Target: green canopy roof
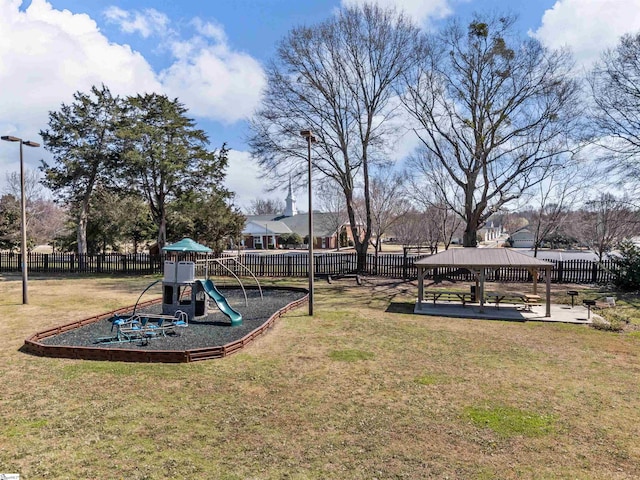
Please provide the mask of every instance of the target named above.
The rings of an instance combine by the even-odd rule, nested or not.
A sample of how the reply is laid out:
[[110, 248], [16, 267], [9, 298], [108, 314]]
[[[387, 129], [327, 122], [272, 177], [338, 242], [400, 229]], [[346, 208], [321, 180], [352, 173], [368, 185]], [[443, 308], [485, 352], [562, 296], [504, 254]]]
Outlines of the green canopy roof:
[[200, 244], [189, 238], [184, 238], [178, 242], [168, 245], [164, 246], [162, 250], [166, 252], [187, 252], [206, 253], [210, 253], [213, 251], [211, 249], [201, 244]]

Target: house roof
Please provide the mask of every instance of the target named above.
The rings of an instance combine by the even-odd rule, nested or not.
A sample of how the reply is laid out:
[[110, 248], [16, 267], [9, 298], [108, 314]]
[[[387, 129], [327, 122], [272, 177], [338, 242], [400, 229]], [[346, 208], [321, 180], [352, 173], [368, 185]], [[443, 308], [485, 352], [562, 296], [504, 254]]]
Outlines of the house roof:
[[259, 220], [251, 220], [246, 223], [243, 233], [262, 234], [272, 235], [274, 234], [278, 235], [279, 234], [292, 233], [292, 231], [283, 221]]
[[463, 267], [480, 268], [501, 267], [524, 268], [543, 268], [547, 269], [553, 267], [553, 263], [541, 260], [515, 251], [507, 248], [478, 248], [469, 247], [465, 248], [452, 248], [434, 255], [419, 260], [414, 263], [418, 268], [425, 269], [441, 267]]
[[533, 232], [530, 230], [528, 226], [524, 226], [517, 229], [510, 233], [511, 236], [518, 234], [529, 235], [533, 236]]
[[[303, 237], [308, 235], [308, 222], [309, 218], [308, 213], [302, 213], [289, 217], [285, 217], [281, 215], [265, 215], [247, 216], [247, 219], [244, 231], [248, 231], [248, 225], [253, 224], [269, 228], [270, 232], [263, 233], [275, 234], [295, 232]], [[321, 212], [314, 212], [313, 218], [314, 222], [313, 228], [314, 230], [314, 237], [327, 237], [335, 235], [335, 231], [332, 224], [332, 214]], [[276, 228], [275, 224], [285, 225], [290, 230], [284, 231], [280, 231]], [[271, 224], [274, 224], [274, 229], [267, 227]]]

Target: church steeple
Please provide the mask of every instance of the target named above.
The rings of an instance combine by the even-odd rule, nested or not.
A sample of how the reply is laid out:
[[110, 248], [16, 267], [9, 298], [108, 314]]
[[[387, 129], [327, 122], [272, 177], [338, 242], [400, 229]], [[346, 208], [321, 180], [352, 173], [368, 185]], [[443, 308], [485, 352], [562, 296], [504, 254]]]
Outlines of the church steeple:
[[290, 176], [289, 181], [288, 194], [285, 200], [286, 204], [285, 210], [283, 214], [286, 217], [291, 217], [297, 215], [296, 200], [292, 193], [291, 177]]

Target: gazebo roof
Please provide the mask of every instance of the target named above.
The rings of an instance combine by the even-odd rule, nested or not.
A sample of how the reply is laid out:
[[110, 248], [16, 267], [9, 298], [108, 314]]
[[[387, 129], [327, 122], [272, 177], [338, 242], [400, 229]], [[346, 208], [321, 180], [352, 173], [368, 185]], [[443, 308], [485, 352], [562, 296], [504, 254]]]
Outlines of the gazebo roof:
[[550, 269], [555, 265], [551, 262], [540, 260], [507, 248], [476, 248], [468, 247], [466, 248], [452, 248], [439, 253], [416, 261], [414, 265], [420, 269], [426, 269], [442, 267], [461, 267], [482, 268], [501, 267]]
[[193, 240], [189, 238], [184, 238], [178, 242], [168, 245], [164, 246], [162, 250], [164, 251], [177, 252], [186, 252], [207, 253], [211, 253], [212, 251], [210, 248], [198, 243]]

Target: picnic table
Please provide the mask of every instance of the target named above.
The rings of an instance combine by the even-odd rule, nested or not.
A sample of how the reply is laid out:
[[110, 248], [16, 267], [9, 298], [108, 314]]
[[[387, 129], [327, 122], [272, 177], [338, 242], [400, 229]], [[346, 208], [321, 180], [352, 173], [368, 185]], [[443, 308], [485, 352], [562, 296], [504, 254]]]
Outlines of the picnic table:
[[466, 303], [471, 301], [472, 297], [471, 292], [449, 291], [425, 291], [424, 296], [426, 300], [432, 299], [435, 306], [437, 300], [441, 299], [450, 301], [452, 300], [457, 301], [461, 301], [463, 306], [466, 306]]
[[499, 309], [500, 303], [505, 300], [512, 303], [523, 303], [523, 311], [531, 311], [531, 307], [540, 303], [541, 299], [539, 295], [520, 293], [494, 292], [488, 292], [484, 294], [489, 303], [495, 303], [495, 307]]

